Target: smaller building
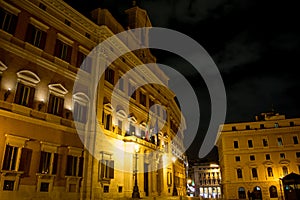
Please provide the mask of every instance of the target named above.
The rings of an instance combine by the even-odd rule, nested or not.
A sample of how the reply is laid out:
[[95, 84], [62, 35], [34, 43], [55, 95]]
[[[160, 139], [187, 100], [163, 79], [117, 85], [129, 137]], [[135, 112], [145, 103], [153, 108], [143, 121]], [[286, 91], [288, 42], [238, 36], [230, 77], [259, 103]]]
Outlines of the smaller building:
[[220, 186], [221, 181], [220, 166], [216, 163], [210, 162], [206, 162], [204, 163], [200, 161], [201, 162], [197, 162], [191, 163], [191, 166], [189, 167], [188, 184], [188, 195], [191, 196], [199, 196], [203, 198], [211, 198], [215, 199], [217, 198], [221, 198], [221, 184]]

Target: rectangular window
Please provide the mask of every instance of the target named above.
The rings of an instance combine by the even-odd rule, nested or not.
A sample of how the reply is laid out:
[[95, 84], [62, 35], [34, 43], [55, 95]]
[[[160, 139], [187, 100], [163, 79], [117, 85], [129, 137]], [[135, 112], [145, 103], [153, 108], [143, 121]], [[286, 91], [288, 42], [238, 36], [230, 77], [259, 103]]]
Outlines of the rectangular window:
[[115, 73], [113, 69], [109, 68], [108, 67], [105, 71], [105, 80], [112, 84], [113, 86], [114, 84], [114, 79]]
[[70, 62], [71, 60], [72, 51], [72, 47], [61, 41], [62, 40], [57, 39], [56, 41], [55, 52], [55, 56], [67, 62]]
[[297, 136], [293, 136], [293, 143], [295, 144], [299, 144], [298, 139], [298, 137]]
[[300, 158], [300, 152], [296, 152], [296, 157], [299, 158]]
[[285, 159], [285, 153], [280, 153], [280, 159]]
[[19, 147], [9, 146], [11, 145], [6, 145], [6, 147], [4, 157], [2, 168], [4, 170], [15, 170], [17, 169], [16, 162], [17, 164], [17, 159], [18, 155]]
[[64, 21], [67, 26], [71, 26], [71, 22], [69, 20], [65, 19], [65, 21]]
[[48, 192], [49, 191], [49, 187], [50, 183], [46, 182], [42, 182], [40, 188], [40, 192]]
[[105, 129], [107, 130], [111, 130], [112, 120], [112, 115], [103, 111], [102, 119], [102, 123], [103, 123]]
[[79, 162], [77, 161], [79, 160], [78, 157], [70, 155], [68, 155], [67, 158], [67, 162], [66, 175], [69, 176], [77, 176], [77, 171]]
[[253, 144], [252, 140], [248, 140], [248, 146], [249, 148], [253, 148]]
[[103, 192], [105, 193], [109, 193], [109, 186], [107, 185], [106, 184], [103, 188]]
[[53, 114], [58, 116], [62, 116], [63, 109], [64, 103], [64, 99], [60, 97], [56, 96], [52, 94], [50, 94], [48, 108], [48, 113]]
[[263, 139], [263, 145], [264, 147], [268, 147], [268, 140], [267, 139]]
[[265, 157], [266, 160], [270, 160], [270, 154], [266, 154]]
[[238, 141], [234, 141], [234, 148], [239, 148], [239, 146]]
[[123, 186], [122, 188], [122, 186], [118, 186], [118, 193], [122, 193]]
[[236, 156], [235, 159], [235, 161], [239, 162], [240, 160], [240, 156]]
[[256, 168], [252, 168], [252, 177], [254, 178], [258, 178], [257, 168], [256, 170]]
[[0, 9], [0, 28], [5, 31], [11, 34], [14, 34], [15, 32], [18, 17], [15, 15], [1, 8]]
[[264, 124], [260, 124], [260, 129], [264, 129], [265, 128]]
[[58, 155], [57, 153], [53, 153], [42, 151], [41, 151], [39, 167], [39, 173], [44, 174], [55, 174], [57, 173]]
[[278, 146], [283, 146], [283, 142], [281, 137], [279, 137], [277, 138]]
[[114, 161], [112, 160], [103, 160], [99, 161], [99, 180], [109, 179], [113, 179], [114, 177]]
[[236, 129], [237, 131], [236, 126], [232, 126], [232, 131], [236, 131]]
[[76, 66], [81, 69], [85, 71], [86, 72], [91, 73], [92, 65], [92, 58], [83, 53], [79, 51], [77, 55], [77, 57]]
[[43, 9], [41, 10], [46, 10], [47, 7], [43, 4], [41, 2], [39, 5], [39, 8]]
[[250, 155], [250, 160], [253, 161], [255, 160], [255, 156], [254, 155]]
[[118, 120], [118, 134], [121, 135], [122, 135], [122, 126], [123, 122], [120, 120]]
[[75, 102], [74, 105], [73, 117], [75, 121], [83, 123], [86, 123], [87, 119], [87, 106], [79, 103], [77, 102]]
[[30, 167], [31, 163], [32, 151], [33, 153], [32, 149], [22, 148], [20, 162], [19, 166], [19, 170], [17, 171], [24, 171], [23, 176], [29, 176]]
[[135, 86], [131, 83], [129, 81], [128, 86], [128, 95], [132, 97], [131, 98], [135, 99], [136, 101], [136, 91], [134, 90], [136, 90]]
[[246, 130], [250, 130], [250, 125], [246, 125]]
[[26, 42], [27, 42], [41, 49], [44, 49], [46, 40], [46, 35], [47, 35], [45, 31], [43, 31], [31, 24], [28, 24], [28, 26], [26, 34]]
[[121, 76], [119, 79], [119, 89], [122, 91], [124, 91], [124, 80]]
[[135, 135], [136, 129], [134, 125], [130, 123], [129, 128], [129, 135]]
[[237, 169], [237, 176], [238, 178], [242, 178], [242, 169]]
[[33, 106], [35, 90], [35, 88], [25, 85], [19, 82], [17, 86], [17, 89], [15, 99], [15, 103], [17, 103], [17, 104], [32, 108]]
[[14, 189], [14, 185], [15, 181], [11, 180], [4, 180], [3, 189], [4, 190], [9, 191], [13, 191]]
[[140, 104], [146, 107], [146, 95], [142, 92], [140, 92]]

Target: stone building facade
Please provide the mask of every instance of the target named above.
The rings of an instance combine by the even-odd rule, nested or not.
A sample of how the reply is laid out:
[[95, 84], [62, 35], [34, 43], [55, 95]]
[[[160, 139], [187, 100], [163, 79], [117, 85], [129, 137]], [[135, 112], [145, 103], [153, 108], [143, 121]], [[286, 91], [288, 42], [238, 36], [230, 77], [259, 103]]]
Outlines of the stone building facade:
[[[114, 61], [100, 78], [95, 97], [90, 84], [95, 82], [95, 74], [99, 73], [97, 65], [107, 59], [116, 51], [125, 52], [129, 44], [142, 38], [132, 34], [126, 42], [116, 39], [111, 47], [103, 50], [99, 59], [89, 61], [89, 53], [101, 42], [125, 30], [152, 25], [145, 10], [135, 6], [125, 11], [128, 17], [128, 24], [122, 25], [112, 16], [108, 10], [99, 8], [92, 11], [91, 18], [87, 18], [61, 0], [6, 0], [0, 2], [1, 7], [0, 30], [0, 84], [0, 193], [1, 199], [110, 199], [131, 197], [136, 178], [140, 196], [171, 196], [175, 184], [178, 196], [185, 194], [186, 186], [185, 156], [183, 143], [185, 124], [179, 108], [174, 100], [175, 94], [159, 84], [148, 84], [137, 87], [140, 83], [155, 81], [167, 86], [168, 78], [157, 66], [152, 69], [146, 67], [144, 71], [136, 71], [128, 78], [121, 77], [136, 66], [149, 62], [155, 62], [155, 57], [146, 49], [126, 53]], [[119, 94], [117, 103], [111, 102], [113, 90]], [[74, 84], [79, 77], [79, 86], [74, 88]], [[124, 109], [129, 101], [129, 109]]]
[[222, 177], [222, 191], [225, 199], [246, 199], [250, 196], [254, 199], [283, 199], [283, 189], [281, 179], [288, 174], [292, 172], [296, 173], [300, 173], [300, 146], [299, 142], [300, 118], [286, 119], [284, 115], [280, 115], [273, 112], [269, 113], [263, 113], [256, 117], [256, 121], [250, 122], [234, 123], [221, 125], [217, 143], [219, 154], [219, 160]]

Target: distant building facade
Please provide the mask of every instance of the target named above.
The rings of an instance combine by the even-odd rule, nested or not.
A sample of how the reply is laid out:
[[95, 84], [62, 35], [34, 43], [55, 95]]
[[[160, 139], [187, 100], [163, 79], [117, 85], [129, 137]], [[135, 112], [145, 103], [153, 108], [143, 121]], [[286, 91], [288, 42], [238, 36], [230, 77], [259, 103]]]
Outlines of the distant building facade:
[[[137, 65], [156, 61], [148, 49], [139, 50], [125, 54], [110, 65], [99, 82], [96, 98], [92, 96], [93, 92], [89, 85], [97, 71], [93, 64], [82, 65], [83, 62], [89, 62], [88, 53], [102, 41], [126, 29], [105, 9], [95, 9], [91, 14], [91, 20], [85, 17], [61, 0], [9, 0], [0, 2], [0, 85], [0, 199], [100, 199], [107, 198], [112, 199], [131, 197], [135, 181], [134, 173], [136, 173], [140, 196], [171, 196], [174, 186], [179, 196], [186, 193], [186, 160], [183, 143], [185, 124], [180, 111], [174, 100], [175, 94], [165, 88], [155, 84], [135, 87], [144, 80], [149, 82], [158, 80], [167, 86], [168, 78], [158, 67], [141, 72], [137, 70], [134, 75], [124, 80], [121, 76]], [[152, 26], [145, 11], [136, 6], [126, 10], [129, 28]], [[113, 48], [103, 50], [101, 58], [107, 58], [115, 51], [125, 52], [128, 44], [116, 39]], [[111, 98], [114, 87], [121, 97], [116, 105], [112, 105]], [[84, 80], [75, 92], [73, 87], [78, 72]], [[129, 94], [131, 93], [129, 113], [124, 108]], [[116, 146], [124, 152], [133, 152], [128, 156], [116, 153]], [[97, 114], [88, 111], [96, 106]], [[134, 155], [138, 148], [138, 158]], [[99, 126], [92, 120], [96, 118]], [[103, 133], [108, 140], [103, 140]], [[184, 126], [179, 126], [182, 120]]]
[[288, 174], [292, 172], [300, 173], [300, 147], [299, 143], [300, 125], [300, 118], [286, 119], [284, 115], [275, 114], [273, 111], [269, 113], [263, 113], [256, 117], [256, 121], [252, 122], [234, 123], [221, 125], [217, 143], [219, 154], [219, 161], [222, 177], [222, 192], [225, 199], [247, 199], [250, 197], [253, 199], [282, 199], [284, 194], [281, 179]]
[[194, 189], [193, 196], [198, 196], [202, 198], [209, 198], [214, 199], [221, 198], [221, 175], [219, 165], [215, 163], [202, 163], [197, 162], [190, 166], [189, 167], [189, 173], [188, 179], [190, 179], [192, 184], [193, 184]]

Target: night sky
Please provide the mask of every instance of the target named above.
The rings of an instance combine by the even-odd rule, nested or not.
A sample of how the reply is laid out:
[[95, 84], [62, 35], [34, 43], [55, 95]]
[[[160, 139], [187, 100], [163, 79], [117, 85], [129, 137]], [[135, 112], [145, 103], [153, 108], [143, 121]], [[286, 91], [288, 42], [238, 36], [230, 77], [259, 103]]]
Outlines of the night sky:
[[[300, 54], [300, 35], [299, 26], [300, 22], [299, 1], [295, 0], [276, 1], [262, 0], [138, 0], [138, 5], [147, 11], [153, 26], [174, 29], [191, 37], [204, 47], [218, 67], [224, 81], [227, 95], [227, 106], [226, 123], [235, 122], [254, 121], [254, 115], [274, 109], [278, 113], [285, 114], [287, 118], [300, 117], [300, 94], [300, 84], [298, 71]], [[208, 120], [210, 116], [210, 101], [206, 86], [201, 77], [187, 62], [177, 56], [167, 52], [163, 52], [152, 50], [153, 54], [157, 57], [157, 62], [171, 66], [187, 77], [198, 95], [201, 114], [198, 136], [187, 153], [190, 158], [196, 158], [204, 134], [208, 125]], [[122, 21], [123, 11], [131, 6], [131, 1], [127, 0], [64, 0], [87, 16], [89, 11], [98, 7], [108, 8], [117, 19]]]

